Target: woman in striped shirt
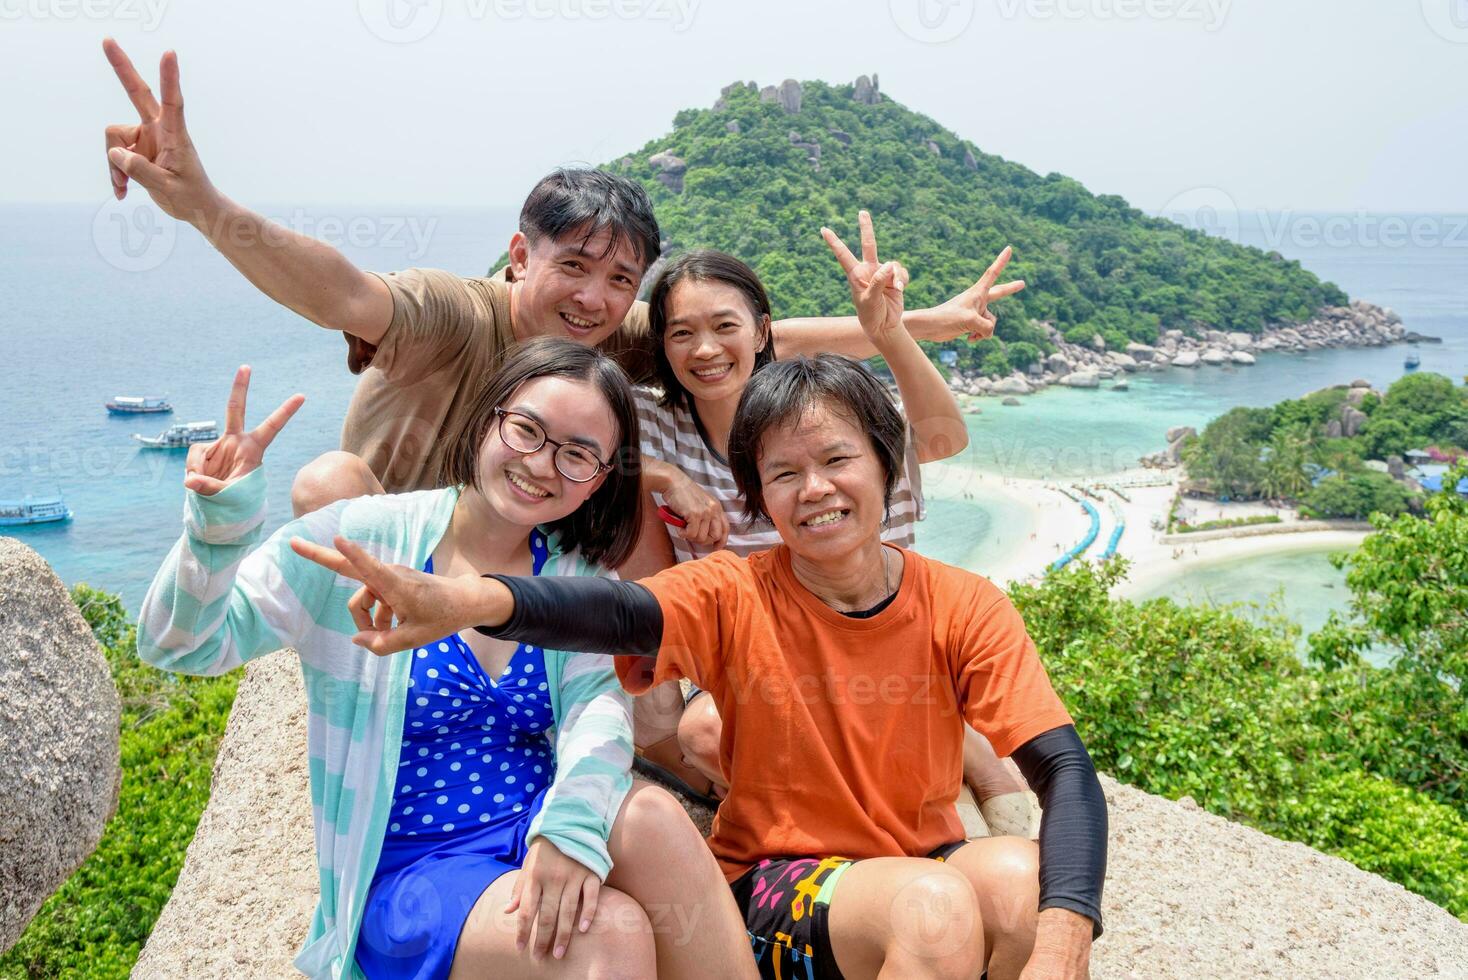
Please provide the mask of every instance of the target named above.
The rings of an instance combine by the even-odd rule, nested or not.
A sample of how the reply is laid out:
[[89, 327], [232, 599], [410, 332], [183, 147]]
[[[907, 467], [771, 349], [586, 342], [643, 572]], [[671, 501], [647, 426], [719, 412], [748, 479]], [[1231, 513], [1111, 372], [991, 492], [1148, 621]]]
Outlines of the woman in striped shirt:
[[[753, 373], [774, 359], [769, 297], [755, 272], [735, 257], [713, 250], [694, 250], [672, 261], [656, 280], [649, 295], [649, 320], [661, 392], [641, 386], [634, 389], [641, 433], [645, 485], [654, 488], [654, 500], [686, 525], [669, 533], [677, 563], [725, 549], [744, 557], [780, 543], [779, 534], [768, 520], [747, 518], [726, 457], [730, 428], [742, 394]], [[653, 691], [639, 700], [638, 723], [644, 733], [669, 732], [641, 753], [696, 794], [722, 797], [729, 787], [718, 763], [722, 723], [712, 697], [696, 689], [686, 698], [670, 689]], [[1032, 836], [1038, 827], [1025, 785], [1015, 769], [997, 758], [984, 736], [966, 726], [964, 774], [991, 832]], [[882, 540], [909, 549], [914, 545], [914, 523], [923, 517], [917, 465], [954, 456], [965, 447], [909, 438], [907, 472], [898, 477], [882, 532]], [[992, 286], [1010, 256], [1007, 248], [986, 273], [981, 285]], [[653, 574], [658, 567], [637, 568], [638, 576]], [[863, 235], [870, 231], [870, 219], [862, 212]]]

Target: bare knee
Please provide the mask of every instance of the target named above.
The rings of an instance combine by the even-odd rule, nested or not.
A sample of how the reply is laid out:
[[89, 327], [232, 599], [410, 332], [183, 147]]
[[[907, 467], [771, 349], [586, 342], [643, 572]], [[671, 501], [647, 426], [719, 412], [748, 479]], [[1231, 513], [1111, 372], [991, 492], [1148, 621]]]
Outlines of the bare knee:
[[656, 974], [656, 962], [652, 926], [641, 906], [625, 893], [604, 886], [600, 892], [596, 913], [588, 933], [576, 936], [575, 942], [591, 941], [585, 975], [594, 978], [641, 980]]
[[661, 867], [671, 862], [686, 862], [690, 856], [703, 857], [707, 851], [707, 846], [686, 811], [673, 795], [661, 787], [638, 780], [624, 802], [613, 829], [614, 861], [630, 863], [645, 862]]
[[722, 720], [713, 705], [712, 698], [701, 696], [689, 705], [679, 720], [678, 733], [679, 744], [685, 758], [722, 785], [728, 785], [722, 776], [720, 760], [720, 744], [722, 733]]
[[970, 883], [964, 875], [940, 865], [935, 870], [914, 879], [902, 888], [892, 906], [893, 929], [885, 964], [938, 980], [961, 977], [969, 980], [978, 975], [985, 960], [985, 940], [978, 900]]
[[337, 501], [384, 492], [381, 484], [364, 461], [354, 454], [343, 451], [333, 451], [324, 454], [311, 461], [298, 472], [292, 484], [291, 495], [293, 513], [297, 517], [313, 512]]
[[973, 882], [976, 892], [981, 898], [981, 912], [990, 946], [996, 952], [1027, 959], [1034, 942], [1038, 911], [1039, 889], [1039, 851], [1035, 842], [1016, 837], [992, 838], [988, 843], [989, 853], [978, 880]]

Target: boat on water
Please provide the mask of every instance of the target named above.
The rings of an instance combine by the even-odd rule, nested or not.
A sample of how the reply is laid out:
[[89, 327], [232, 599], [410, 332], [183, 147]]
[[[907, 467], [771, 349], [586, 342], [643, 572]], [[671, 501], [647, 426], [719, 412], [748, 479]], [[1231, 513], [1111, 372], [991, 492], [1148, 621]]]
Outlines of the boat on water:
[[1420, 356], [1417, 352], [1413, 351], [1408, 353], [1404, 361], [1404, 369], [1407, 371], [1415, 371], [1420, 365], [1421, 361]]
[[105, 404], [109, 414], [125, 415], [138, 414], [171, 413], [174, 409], [165, 397], [140, 396], [116, 396]]
[[172, 425], [156, 437], [149, 437], [134, 433], [133, 437], [146, 448], [159, 449], [168, 449], [185, 448], [196, 443], [211, 442], [220, 438], [215, 421], [199, 421]]
[[63, 499], [59, 496], [40, 498], [27, 498], [20, 500], [0, 500], [0, 527], [26, 525], [70, 521], [74, 514], [65, 504]]

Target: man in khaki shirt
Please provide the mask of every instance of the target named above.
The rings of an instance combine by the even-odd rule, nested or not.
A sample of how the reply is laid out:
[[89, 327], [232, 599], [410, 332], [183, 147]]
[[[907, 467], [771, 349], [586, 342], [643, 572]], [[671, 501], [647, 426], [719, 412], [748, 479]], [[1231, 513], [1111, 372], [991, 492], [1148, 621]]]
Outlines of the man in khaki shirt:
[[[139, 183], [166, 214], [192, 224], [249, 280], [274, 300], [324, 328], [343, 331], [349, 346], [349, 367], [362, 375], [343, 426], [342, 452], [325, 454], [299, 473], [291, 495], [298, 515], [347, 496], [436, 486], [440, 435], [510, 343], [538, 336], [564, 336], [609, 350], [637, 381], [651, 376], [645, 303], [634, 301], [644, 274], [660, 253], [658, 228], [645, 192], [632, 180], [596, 170], [558, 170], [535, 185], [522, 211], [519, 229], [509, 241], [509, 266], [491, 277], [463, 277], [439, 270], [415, 269], [384, 275], [359, 270], [335, 248], [263, 218], [220, 193], [208, 178], [185, 127], [176, 55], [165, 53], [160, 70], [163, 99], [161, 106], [116, 42], [108, 40], [103, 47], [140, 117], [140, 122], [107, 127], [108, 158], [114, 193], [123, 198], [130, 180]], [[905, 324], [921, 340], [990, 336], [994, 327], [987, 303], [1024, 287], [1017, 281], [982, 290], [979, 283], [940, 306], [906, 313]], [[854, 317], [786, 319], [772, 325], [776, 350], [781, 356], [828, 351], [866, 358], [874, 353]], [[671, 467], [649, 467], [645, 475], [650, 490], [677, 478]]]

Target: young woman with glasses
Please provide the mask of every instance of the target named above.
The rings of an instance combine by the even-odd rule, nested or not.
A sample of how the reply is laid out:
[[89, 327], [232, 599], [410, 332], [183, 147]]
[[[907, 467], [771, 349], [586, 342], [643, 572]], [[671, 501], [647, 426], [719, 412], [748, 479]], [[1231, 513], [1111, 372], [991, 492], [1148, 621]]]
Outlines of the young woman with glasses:
[[[631, 780], [631, 707], [606, 659], [457, 632], [433, 638], [398, 657], [376, 658], [352, 645], [351, 583], [294, 554], [292, 536], [325, 544], [342, 535], [386, 561], [406, 564], [442, 581], [494, 573], [530, 576], [601, 576], [627, 556], [640, 520], [637, 470], [638, 430], [630, 389], [620, 367], [592, 348], [562, 340], [542, 340], [516, 347], [486, 382], [443, 458], [442, 489], [341, 501], [287, 524], [257, 547], [264, 518], [263, 451], [304, 399], [296, 395], [253, 431], [244, 430], [248, 368], [237, 374], [222, 439], [191, 450], [186, 472], [185, 531], [153, 583], [142, 610], [137, 649], [144, 660], [181, 673], [218, 674], [286, 645], [299, 653], [309, 702], [308, 737], [321, 895], [307, 945], [295, 962], [307, 975], [434, 978], [472, 976], [743, 976], [752, 973], [735, 906], [703, 841], [676, 801], [661, 788]], [[670, 928], [663, 913], [676, 907], [698, 932]]]

